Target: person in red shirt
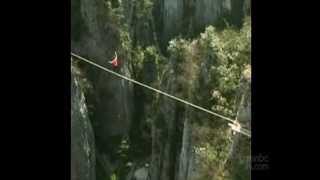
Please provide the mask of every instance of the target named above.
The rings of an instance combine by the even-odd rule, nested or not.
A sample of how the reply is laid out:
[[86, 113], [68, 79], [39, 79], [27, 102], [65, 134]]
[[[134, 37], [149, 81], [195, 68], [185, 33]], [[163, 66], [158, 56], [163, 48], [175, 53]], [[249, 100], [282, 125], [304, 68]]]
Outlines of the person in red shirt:
[[119, 62], [117, 57], [117, 53], [115, 51], [115, 57], [112, 59], [113, 60], [108, 62], [115, 68], [117, 68], [119, 66]]

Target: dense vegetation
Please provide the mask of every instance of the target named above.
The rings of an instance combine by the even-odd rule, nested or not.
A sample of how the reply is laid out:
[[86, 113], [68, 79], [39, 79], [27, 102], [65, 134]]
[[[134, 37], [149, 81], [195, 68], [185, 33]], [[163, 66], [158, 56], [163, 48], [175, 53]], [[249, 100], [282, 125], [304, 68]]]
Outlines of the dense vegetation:
[[[183, 32], [180, 36], [176, 36], [167, 43], [163, 43], [157, 34], [161, 23], [157, 22], [157, 18], [153, 18], [154, 6], [157, 1], [147, 0], [135, 1], [129, 5], [135, 10], [128, 19], [128, 4], [121, 4], [122, 1], [113, 1], [105, 0], [104, 5], [106, 21], [116, 27], [119, 38], [119, 45], [118, 52], [122, 58], [129, 62], [128, 67], [131, 77], [159, 89], [170, 92], [177, 96], [233, 119], [237, 118], [242, 98], [250, 99], [251, 66], [251, 19], [250, 14], [244, 18], [241, 25], [230, 25], [222, 17], [217, 24], [207, 26], [204, 31], [199, 34], [192, 32], [187, 33]], [[246, 180], [250, 178], [250, 138], [233, 136], [226, 122], [216, 117], [210, 116], [204, 113], [196, 111], [181, 105], [176, 105], [177, 111], [189, 116], [190, 133], [192, 150], [194, 154], [198, 177], [194, 179], [209, 180], [232, 180]], [[150, 166], [153, 150], [154, 128], [167, 128], [163, 121], [159, 122], [160, 110], [165, 102], [160, 96], [138, 86], [133, 87], [135, 109], [133, 113], [133, 121], [129, 135], [116, 137], [108, 142], [112, 148], [108, 149], [111, 161], [115, 164], [107, 173], [103, 170], [104, 166], [103, 156], [97, 154], [97, 179], [110, 179], [114, 180], [125, 179], [132, 170], [133, 163], [135, 167]], [[187, 117], [182, 121], [177, 121], [174, 151], [181, 149], [183, 145], [182, 139]], [[78, 25], [83, 23], [78, 17], [73, 26], [79, 26], [87, 31], [86, 25]], [[75, 30], [74, 39], [78, 40], [81, 33]], [[238, 149], [236, 155], [232, 154], [234, 146]], [[237, 146], [234, 145], [235, 138], [239, 138]], [[245, 122], [246, 128], [250, 128], [249, 122]], [[83, 86], [89, 87], [87, 82], [83, 82]], [[88, 90], [84, 89], [85, 94], [91, 94]], [[92, 117], [93, 124], [97, 124]]]

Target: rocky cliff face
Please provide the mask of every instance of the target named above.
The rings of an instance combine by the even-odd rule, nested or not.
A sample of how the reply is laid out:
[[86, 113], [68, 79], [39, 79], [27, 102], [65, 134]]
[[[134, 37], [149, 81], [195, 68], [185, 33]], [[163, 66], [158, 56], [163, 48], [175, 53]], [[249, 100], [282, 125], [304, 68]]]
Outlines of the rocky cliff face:
[[[251, 154], [250, 149], [251, 149], [251, 145], [250, 140], [249, 141], [246, 137], [239, 135], [241, 134], [236, 134], [236, 135], [232, 137], [232, 143], [230, 147], [229, 155], [227, 163], [226, 163], [233, 172], [236, 166], [241, 167], [247, 171], [240, 172], [236, 172], [235, 171], [234, 176], [243, 177], [250, 177], [250, 167], [251, 169], [250, 162], [250, 157], [244, 157], [240, 155], [243, 154]], [[243, 77], [241, 89], [242, 97], [242, 98], [238, 108], [238, 113], [237, 118], [238, 120], [245, 129], [251, 130], [251, 87], [250, 89], [251, 83], [251, 74], [250, 77], [244, 78]], [[248, 151], [250, 152], [245, 152]]]
[[[83, 63], [85, 73], [92, 85], [92, 94], [87, 94], [90, 105], [93, 106], [92, 113], [92, 117], [97, 143], [102, 152], [107, 150], [110, 135], [111, 136], [119, 136], [127, 134], [130, 126], [132, 99], [132, 86], [127, 82], [104, 72], [94, 67], [84, 65]], [[71, 22], [81, 22], [81, 27], [76, 23], [74, 23], [74, 29], [83, 27], [78, 30], [81, 34], [81, 38], [72, 38], [72, 51], [86, 57], [88, 57], [101, 65], [112, 68], [107, 62], [114, 56], [114, 52], [119, 50], [120, 35], [117, 25], [111, 21], [109, 14], [111, 10], [102, 0], [72, 0], [72, 14], [77, 14], [78, 16], [73, 18]], [[130, 77], [129, 63], [125, 55], [121, 54], [117, 57], [121, 60], [122, 66], [120, 73]]]
[[[148, 92], [125, 81], [104, 72], [94, 67], [83, 65], [84, 73], [92, 85], [92, 92], [86, 95], [87, 101], [92, 108], [90, 117], [93, 125], [93, 130], [83, 131], [78, 128], [90, 127], [88, 121], [74, 121], [75, 128], [72, 132], [76, 143], [80, 142], [84, 145], [89, 143], [92, 151], [92, 142], [96, 144], [96, 156], [98, 160], [98, 180], [109, 176], [116, 163], [112, 164], [111, 159], [114, 141], [119, 141], [122, 137], [129, 136], [133, 142], [141, 142], [142, 131], [151, 131], [152, 137], [150, 152], [140, 151], [139, 155], [151, 156], [149, 174], [150, 180], [189, 180], [194, 179], [197, 173], [196, 157], [193, 151], [192, 132], [193, 125], [190, 119], [198, 116], [189, 109], [165, 97], [160, 97], [155, 105], [154, 96]], [[119, 24], [114, 22], [112, 10], [105, 2], [112, 2], [113, 7], [120, 6], [124, 7], [122, 13], [129, 28], [129, 33], [133, 41], [133, 46], [138, 45], [146, 46], [150, 45], [161, 46], [162, 51], [166, 51], [169, 40], [179, 35], [186, 37], [192, 37], [202, 31], [206, 26], [218, 23], [224, 16], [231, 24], [240, 25], [244, 14], [249, 12], [250, 0], [204, 0], [200, 1], [190, 0], [150, 0], [151, 5], [142, 1], [137, 1], [124, 0], [120, 1], [88, 0], [72, 0], [71, 49], [82, 56], [87, 57], [104, 66], [111, 68], [107, 61], [114, 55], [114, 51], [118, 52], [119, 57], [123, 64], [121, 70], [114, 70], [128, 77], [133, 76], [130, 52], [123, 51], [120, 37]], [[168, 72], [165, 76], [161, 89], [171, 94], [196, 102], [207, 97], [195, 97], [192, 93], [192, 88], [198, 88], [199, 84], [191, 88], [186, 82], [180, 83], [181, 78], [189, 73], [183, 75], [178, 71], [176, 59], [169, 57], [168, 59], [171, 63]], [[94, 162], [94, 154], [89, 158], [82, 153], [89, 151], [87, 147], [86, 150], [74, 150], [75, 156], [82, 156], [73, 160], [73, 178], [81, 177], [94, 178]], [[145, 64], [143, 75], [143, 82], [150, 83], [155, 80], [156, 68], [152, 65]], [[196, 72], [195, 82], [206, 84], [208, 69], [202, 68]], [[147, 129], [140, 122], [147, 119], [153, 115], [151, 129]], [[140, 7], [151, 6], [152, 13], [138, 14]], [[138, 149], [145, 145], [149, 145], [149, 142], [134, 143], [133, 148]], [[74, 99], [74, 107], [81, 109], [81, 99]], [[204, 88], [199, 90], [204, 94], [208, 94], [208, 89]], [[189, 89], [187, 94], [181, 94], [182, 89]], [[76, 136], [90, 138], [78, 140]], [[207, 67], [206, 60], [200, 67]], [[158, 109], [155, 113], [151, 108]], [[73, 93], [77, 94], [76, 87]], [[142, 177], [145, 177], [145, 169]], [[79, 112], [77, 116], [81, 117]]]
[[[159, 102], [160, 106], [158, 114], [154, 119], [152, 125], [152, 156], [150, 173], [151, 177], [151, 180], [173, 179], [175, 174], [175, 167], [177, 160], [176, 158], [178, 153], [178, 146], [177, 141], [180, 137], [176, 137], [182, 134], [177, 132], [179, 119], [176, 118], [179, 112], [176, 107], [176, 102], [170, 99], [163, 97], [161, 97]], [[171, 93], [174, 92], [174, 83], [169, 82], [175, 80], [169, 80], [168, 85], [166, 88], [167, 92]]]
[[[202, 30], [207, 26], [216, 22], [219, 18], [224, 16], [225, 13], [234, 14], [236, 21], [241, 21], [243, 16], [243, 9], [247, 9], [248, 5], [248, 0], [206, 0], [202, 1], [186, 0], [153, 0], [154, 18], [149, 18], [146, 28], [140, 27], [139, 19], [127, 21], [135, 24], [130, 24], [134, 30], [136, 28], [133, 33], [139, 33], [135, 36], [140, 40], [153, 39], [153, 33], [148, 31], [160, 31], [157, 37], [166, 48], [167, 41], [187, 29], [191, 32], [195, 32], [194, 27], [200, 28]], [[72, 8], [72, 51], [94, 60], [98, 63], [109, 67], [107, 62], [114, 54], [119, 47], [120, 40], [119, 36], [118, 25], [111, 20], [110, 14], [111, 9], [101, 0], [71, 0]], [[110, 76], [95, 68], [87, 67], [89, 80], [92, 82], [95, 94], [93, 98], [87, 98], [95, 104], [98, 116], [95, 117], [99, 123], [105, 122], [103, 131], [109, 132], [113, 135], [125, 132], [117, 128], [111, 128], [110, 123], [118, 123], [129, 128], [131, 115], [130, 111], [132, 93], [132, 87], [126, 82]], [[138, 8], [137, 1], [123, 1], [124, 15], [131, 19], [137, 16], [134, 11]], [[132, 73], [130, 69], [129, 59], [127, 59], [127, 55], [119, 55], [124, 61], [122, 73], [130, 77]], [[110, 96], [114, 92], [120, 92], [115, 96]], [[153, 29], [154, 22], [157, 30]], [[149, 32], [140, 32], [145, 29]], [[122, 105], [128, 105], [124, 108]]]
[[205, 28], [209, 25], [214, 25], [218, 23], [224, 19], [233, 25], [240, 26], [242, 22], [244, 15], [250, 13], [250, 8], [251, 0], [203, 0], [199, 1], [193, 0], [155, 0], [154, 14], [157, 25], [158, 32], [159, 36], [158, 39], [160, 39], [162, 46], [166, 47], [169, 40], [178, 35], [185, 36], [183, 37], [193, 36], [199, 34], [199, 32], [203, 32]]
[[[194, 141], [195, 138], [194, 131], [199, 131], [194, 124], [200, 123], [202, 119], [209, 120], [215, 117], [210, 117], [205, 113], [200, 113], [191, 108], [181, 104], [166, 97], [160, 97], [159, 104], [159, 110], [152, 124], [152, 159], [150, 173], [150, 180], [157, 180], [167, 179], [174, 180], [189, 180], [204, 179], [201, 176], [201, 159], [195, 152], [196, 143]], [[209, 72], [212, 64], [215, 61], [208, 57], [199, 58], [200, 47], [196, 40], [185, 47], [182, 57], [170, 57], [169, 71], [165, 76], [162, 86], [164, 91], [192, 102], [210, 110], [210, 105], [208, 100], [210, 81], [211, 77]], [[251, 119], [251, 106], [250, 77], [242, 79], [239, 93], [242, 97], [242, 101], [238, 107], [238, 120], [246, 129], [250, 129]], [[242, 157], [238, 154], [248, 154], [242, 152], [247, 151], [249, 145], [242, 145], [251, 141], [246, 137], [238, 134], [234, 137], [231, 137], [232, 141], [230, 148], [230, 153], [229, 157], [225, 157], [225, 161], [229, 160], [233, 162], [239, 160], [242, 162], [246, 161], [246, 157]], [[223, 122], [219, 119], [215, 119], [216, 126], [222, 126]], [[211, 176], [218, 176], [219, 170], [212, 172]], [[207, 122], [202, 122], [206, 127]], [[187, 69], [181, 67], [189, 67]], [[247, 164], [243, 165], [247, 168]]]
[[[152, 159], [150, 173], [151, 180], [160, 180], [164, 179], [175, 180], [173, 179], [182, 180], [186, 180], [192, 178], [193, 166], [193, 146], [191, 138], [192, 130], [191, 119], [195, 117], [192, 110], [183, 104], [163, 96], [159, 96], [159, 109], [152, 125]], [[196, 56], [195, 51], [192, 53], [186, 50], [185, 54], [187, 58], [183, 56], [170, 56], [169, 61], [168, 70], [165, 74], [161, 85], [161, 89], [168, 93], [187, 100], [193, 102], [195, 98], [193, 94], [197, 83], [192, 83], [198, 80], [199, 69], [193, 65]]]
[[90, 120], [89, 121], [88, 114], [85, 99], [80, 87], [79, 81], [76, 76], [74, 68], [72, 68], [71, 83], [71, 180], [95, 180], [95, 143], [93, 131]]
[[[195, 161], [196, 161], [194, 151], [194, 145], [192, 141], [192, 127], [191, 120], [192, 116], [184, 116], [186, 117], [184, 121], [183, 128], [182, 143], [180, 152], [179, 157], [179, 159], [178, 164], [179, 162], [178, 168], [176, 172], [176, 180], [189, 180], [196, 179], [197, 175], [197, 169]], [[192, 115], [190, 114], [192, 113], [188, 112], [186, 113]]]

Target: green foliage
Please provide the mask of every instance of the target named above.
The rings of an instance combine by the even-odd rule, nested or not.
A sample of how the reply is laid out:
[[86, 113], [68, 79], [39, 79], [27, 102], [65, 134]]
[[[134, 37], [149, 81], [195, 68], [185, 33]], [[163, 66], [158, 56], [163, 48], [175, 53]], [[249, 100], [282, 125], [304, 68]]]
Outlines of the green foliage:
[[171, 55], [179, 61], [182, 61], [185, 56], [186, 50], [189, 48], [187, 48], [190, 42], [186, 40], [182, 39], [174, 39], [170, 41], [169, 42], [168, 50]]
[[239, 92], [240, 80], [244, 71], [249, 65], [251, 62], [251, 25], [250, 18], [246, 18], [243, 28], [240, 31], [229, 27], [218, 33], [212, 26], [208, 27], [204, 33], [202, 33], [199, 41], [200, 47], [203, 53], [203, 58], [209, 58], [213, 63], [210, 69], [211, 83], [213, 84], [212, 95], [212, 101], [214, 104], [213, 109], [226, 115], [233, 116], [235, 115], [235, 106], [237, 101], [236, 96], [238, 90]]
[[153, 4], [152, 0], [137, 0], [135, 1], [137, 8], [136, 6], [137, 10], [137, 17], [138, 19], [145, 18], [150, 18], [152, 16], [152, 12]]
[[[197, 94], [197, 100], [204, 105], [207, 100], [214, 111], [227, 116], [235, 118], [236, 113], [239, 101], [238, 97], [241, 89], [241, 79], [244, 78], [250, 81], [251, 75], [251, 25], [250, 18], [247, 17], [242, 28], [240, 30], [232, 27], [228, 27], [218, 32], [213, 26], [207, 27], [204, 33], [201, 33], [199, 38], [193, 41], [181, 39], [174, 39], [169, 42], [168, 52], [170, 53], [170, 60], [174, 65], [174, 70], [176, 73], [177, 83], [182, 86], [183, 91], [191, 91], [193, 87]], [[201, 125], [193, 124], [193, 138], [196, 145], [195, 151], [200, 160], [202, 179], [226, 179], [235, 177], [241, 179], [238, 175], [240, 174], [246, 177], [247, 170], [245, 165], [236, 165], [234, 169], [229, 169], [224, 166], [228, 158], [231, 142], [229, 138], [230, 136], [227, 126], [223, 126], [220, 120], [207, 123], [208, 119], [203, 119]], [[241, 151], [242, 155], [247, 155], [249, 151]], [[201, 77], [199, 71], [208, 73]], [[197, 81], [203, 77], [202, 81]], [[184, 95], [189, 94], [184, 92]]]
[[[241, 79], [244, 78], [250, 79], [251, 77], [250, 71], [251, 57], [251, 25], [250, 18], [246, 18], [242, 29], [238, 30], [233, 28], [227, 28], [220, 32], [217, 32], [214, 28], [209, 26], [200, 38], [199, 43], [203, 53], [202, 56], [212, 62], [209, 73], [210, 79], [212, 97], [210, 98], [213, 105], [212, 109], [217, 112], [224, 114], [230, 117], [235, 117], [239, 101], [238, 96], [241, 86]], [[215, 167], [219, 167], [228, 157], [226, 156], [229, 148], [227, 134], [222, 135], [216, 135], [214, 140], [207, 141], [213, 146], [207, 158]], [[215, 174], [219, 177], [225, 180], [226, 176], [234, 177], [235, 175], [230, 176], [230, 174], [237, 174], [246, 175], [249, 170], [244, 168], [244, 165], [240, 165], [231, 170], [221, 168], [220, 171]], [[217, 156], [217, 152], [224, 154], [221, 156]], [[244, 178], [237, 177], [234, 179], [242, 179]], [[227, 131], [217, 130], [223, 133]], [[245, 151], [242, 155], [247, 155]], [[206, 170], [210, 171], [209, 166]], [[242, 173], [237, 173], [239, 171]]]
[[112, 174], [110, 178], [112, 180], [117, 180], [117, 178], [116, 174]]
[[[114, 6], [109, 0], [105, 0], [105, 5], [107, 20], [112, 24], [118, 26], [120, 41], [120, 54], [126, 56], [126, 61], [130, 63], [131, 67], [130, 71], [136, 80], [146, 82], [145, 78], [150, 75], [146, 71], [146, 65], [155, 64], [156, 79], [154, 77], [152, 86], [157, 87], [164, 81], [164, 77], [175, 78], [174, 85], [179, 87], [179, 96], [185, 99], [192, 98], [201, 105], [227, 116], [235, 117], [241, 78], [245, 78], [250, 79], [251, 49], [251, 25], [250, 16], [245, 19], [243, 26], [240, 30], [226, 25], [226, 28], [218, 31], [212, 26], [207, 27], [204, 33], [201, 33], [198, 39], [192, 41], [179, 38], [171, 40], [168, 47], [169, 57], [164, 57], [159, 50], [154, 44], [149, 46], [138, 41], [135, 36], [140, 36], [132, 33], [132, 29], [128, 29], [128, 20], [123, 16], [124, 12], [123, 6], [120, 0], [118, 5]], [[247, 170], [244, 165], [240, 165], [230, 171], [229, 169], [225, 169], [224, 164], [228, 157], [228, 151], [230, 147], [229, 135], [226, 126], [217, 126], [219, 121], [205, 123], [193, 125], [193, 136], [195, 144], [195, 151], [201, 162], [201, 179], [224, 179], [232, 177], [236, 179], [245, 179], [237, 175], [245, 174]], [[134, 23], [144, 23], [144, 26], [139, 26], [136, 30], [140, 32], [140, 28], [150, 26], [150, 21], [152, 16], [153, 0], [137, 0], [132, 3], [135, 6]], [[109, 178], [116, 180], [121, 171], [127, 171], [126, 163], [129, 161], [128, 153], [130, 148], [128, 140], [123, 140], [117, 148], [117, 157], [121, 162], [118, 167], [118, 171]], [[150, 126], [153, 118], [151, 113], [151, 117], [143, 120]], [[202, 121], [209, 121], [209, 119], [195, 118], [195, 120]], [[203, 80], [201, 80], [201, 72], [206, 73]], [[160, 119], [159, 124], [163, 126], [164, 119]], [[156, 112], [158, 106], [154, 106], [152, 112]], [[153, 101], [157, 101], [156, 97]]]
[[159, 75], [160, 75], [163, 68], [164, 63], [165, 59], [160, 53], [158, 49], [157, 48], [153, 46], [149, 46], [145, 48], [140, 47], [142, 46], [137, 46], [132, 52], [132, 64], [134, 68], [134, 72], [135, 78], [139, 80], [139, 79], [143, 78], [140, 76], [145, 76], [145, 74], [143, 74], [143, 69], [146, 64], [151, 63], [155, 65], [155, 71], [157, 74], [157, 78], [154, 80], [159, 80]]
[[210, 103], [215, 105], [211, 108], [214, 110], [229, 116], [235, 116], [235, 106], [237, 102], [236, 95], [239, 90], [240, 82], [244, 69], [249, 66], [251, 59], [251, 25], [250, 18], [246, 17], [243, 28], [239, 30], [235, 28], [229, 27], [222, 31], [218, 31], [212, 26], [207, 27], [205, 32], [201, 34], [198, 40], [192, 42], [184, 39], [174, 39], [169, 42], [168, 51], [170, 54], [170, 60], [178, 64], [174, 68], [177, 73], [182, 73], [184, 78], [181, 78], [181, 83], [188, 82], [184, 87], [192, 86], [191, 82], [194, 80], [201, 63], [209, 62], [209, 71], [208, 78], [212, 95]]
[[112, 2], [109, 0], [105, 0], [104, 3], [104, 16], [109, 23], [111, 24], [115, 24], [119, 26], [121, 26], [122, 23], [121, 23], [124, 18], [123, 13], [122, 14], [123, 9], [120, 3], [117, 7], [114, 7]]
[[208, 125], [209, 124], [204, 125], [200, 125], [194, 124], [193, 127], [193, 132], [192, 136], [195, 143], [194, 151], [198, 161], [199, 166], [200, 174], [199, 180], [209, 180], [218, 179], [225, 176], [230, 172], [224, 168], [224, 164], [228, 158], [228, 150], [231, 144], [231, 142], [228, 137], [228, 133], [225, 129], [225, 127], [218, 127], [214, 128]]
[[120, 46], [123, 54], [130, 54], [132, 51], [132, 42], [131, 38], [129, 34], [126, 30], [120, 30]]
[[168, 51], [170, 54], [170, 61], [173, 65], [173, 70], [176, 74], [176, 84], [178, 87], [178, 93], [181, 93], [181, 97], [186, 98], [191, 97], [189, 96], [194, 96], [195, 87], [197, 86], [196, 84], [199, 71], [199, 60], [198, 51], [196, 46], [195, 41], [190, 42], [192, 41], [181, 39], [174, 39], [169, 42]]

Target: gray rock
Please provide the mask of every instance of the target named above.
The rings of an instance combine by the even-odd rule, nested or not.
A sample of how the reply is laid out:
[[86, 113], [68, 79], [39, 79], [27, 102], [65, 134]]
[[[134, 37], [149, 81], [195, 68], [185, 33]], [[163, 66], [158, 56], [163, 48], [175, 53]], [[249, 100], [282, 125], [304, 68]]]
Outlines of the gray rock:
[[240, 25], [242, 24], [242, 20], [245, 14], [250, 14], [249, 9], [251, 2], [250, 0], [203, 0], [199, 1], [191, 0], [156, 0], [156, 18], [158, 23], [157, 27], [160, 28], [160, 34], [158, 39], [161, 39], [161, 45], [166, 46], [168, 41], [178, 35], [186, 35], [203, 31], [207, 26], [216, 24], [220, 18], [226, 18], [229, 24]]
[[144, 167], [143, 168], [137, 169], [134, 174], [134, 179], [137, 180], [147, 180], [148, 176], [148, 169]]
[[[93, 89], [88, 102], [94, 107], [92, 111], [92, 120], [98, 143], [96, 144], [106, 144], [110, 136], [119, 136], [127, 134], [129, 130], [131, 120], [132, 98], [132, 84], [126, 81], [93, 67], [89, 66], [86, 69], [86, 76], [92, 85]], [[107, 62], [113, 57], [114, 53], [119, 47], [119, 31], [117, 26], [110, 21], [108, 14], [108, 9], [104, 4], [104, 0], [72, 0], [72, 4], [80, 4], [72, 9], [73, 14], [74, 13], [78, 12], [79, 16], [72, 19], [72, 21], [76, 21], [80, 17], [87, 28], [82, 38], [78, 41], [72, 40], [72, 51], [90, 59], [101, 65], [111, 68]], [[121, 68], [120, 73], [129, 77], [132, 76], [129, 67], [129, 63], [125, 55], [118, 52], [118, 56], [121, 62]], [[101, 149], [102, 153], [106, 149]]]
[[85, 102], [84, 96], [82, 92], [80, 87], [79, 82], [73, 73], [71, 75], [71, 180], [95, 180], [95, 146], [94, 135], [88, 115], [87, 108]]

